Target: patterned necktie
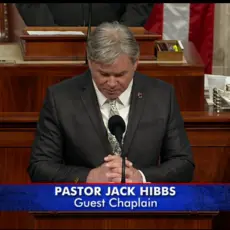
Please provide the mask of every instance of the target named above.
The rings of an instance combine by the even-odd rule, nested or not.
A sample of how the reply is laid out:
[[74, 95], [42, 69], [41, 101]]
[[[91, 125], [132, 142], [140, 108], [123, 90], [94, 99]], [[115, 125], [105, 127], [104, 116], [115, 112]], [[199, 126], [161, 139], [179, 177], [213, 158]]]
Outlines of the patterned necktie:
[[[120, 155], [121, 153], [121, 149], [117, 140], [115, 136], [111, 134], [109, 130], [108, 131], [108, 139], [112, 148], [113, 153], [116, 155]], [[109, 101], [110, 112], [109, 113], [109, 118], [115, 115], [119, 115], [118, 108], [117, 110], [116, 104], [116, 100], [111, 100], [113, 101]]]

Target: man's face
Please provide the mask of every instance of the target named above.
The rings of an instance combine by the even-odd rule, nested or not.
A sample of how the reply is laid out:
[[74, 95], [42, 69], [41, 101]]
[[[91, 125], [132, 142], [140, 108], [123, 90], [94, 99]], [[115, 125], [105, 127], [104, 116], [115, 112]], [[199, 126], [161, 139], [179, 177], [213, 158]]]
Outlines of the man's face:
[[89, 69], [90, 67], [92, 77], [95, 83], [100, 91], [106, 98], [111, 100], [114, 99], [118, 98], [128, 87], [134, 75], [134, 73], [137, 67], [138, 62], [134, 63], [131, 62], [130, 58], [126, 55], [120, 55], [114, 62], [113, 64], [107, 65], [95, 62], [89, 61]]

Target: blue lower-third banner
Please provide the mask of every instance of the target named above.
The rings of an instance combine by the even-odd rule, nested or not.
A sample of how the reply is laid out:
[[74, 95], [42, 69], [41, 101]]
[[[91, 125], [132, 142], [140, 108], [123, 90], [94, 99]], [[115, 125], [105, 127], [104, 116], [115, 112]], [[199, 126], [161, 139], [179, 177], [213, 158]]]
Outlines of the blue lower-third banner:
[[31, 185], [0, 185], [0, 211], [86, 211], [109, 211], [113, 212], [124, 211], [143, 211], [147, 212], [160, 211], [230, 211], [230, 185], [197, 185], [193, 184], [183, 185], [170, 185], [144, 184], [140, 185], [124, 184], [108, 184], [101, 185], [93, 184], [59, 185], [45, 184], [43, 185], [33, 184]]

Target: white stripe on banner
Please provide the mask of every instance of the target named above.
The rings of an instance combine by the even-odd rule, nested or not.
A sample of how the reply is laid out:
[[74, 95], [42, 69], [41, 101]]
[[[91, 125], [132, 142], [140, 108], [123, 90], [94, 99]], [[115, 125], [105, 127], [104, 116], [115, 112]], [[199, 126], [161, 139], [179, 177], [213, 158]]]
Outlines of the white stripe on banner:
[[184, 4], [174, 4], [176, 3], [168, 4], [164, 3], [164, 9], [163, 30], [163, 39], [168, 40], [172, 39], [173, 40], [188, 40], [189, 36], [189, 30], [190, 10], [190, 3]]

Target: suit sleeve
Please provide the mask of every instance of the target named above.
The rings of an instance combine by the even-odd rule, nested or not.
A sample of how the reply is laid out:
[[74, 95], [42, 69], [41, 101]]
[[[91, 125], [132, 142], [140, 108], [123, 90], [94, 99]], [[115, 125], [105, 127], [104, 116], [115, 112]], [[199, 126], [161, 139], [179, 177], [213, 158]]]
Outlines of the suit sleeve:
[[149, 17], [153, 7], [153, 3], [133, 3], [129, 4], [126, 4], [125, 11], [121, 17], [120, 22], [121, 23], [127, 26], [133, 27], [137, 26], [144, 26], [146, 22]]
[[46, 98], [45, 99], [43, 107], [41, 111], [34, 142], [32, 147], [32, 151], [28, 171], [32, 182], [76, 182], [76, 180], [79, 182], [85, 182], [90, 169], [83, 167], [77, 167], [73, 166], [65, 165], [63, 154], [63, 149], [64, 139], [62, 130], [58, 118], [55, 107], [55, 103], [50, 90], [48, 89]]
[[31, 3], [33, 4], [27, 3], [17, 3], [16, 6], [20, 14], [24, 21], [27, 26], [56, 26], [52, 14], [49, 9], [47, 4], [41, 3]]
[[167, 129], [163, 140], [160, 159], [160, 165], [147, 168], [140, 169], [146, 177], [146, 182], [191, 182], [193, 178], [194, 169], [195, 167], [192, 153], [191, 148], [184, 126], [184, 122], [180, 112], [179, 106], [177, 102], [175, 94], [172, 88], [171, 93], [170, 111], [168, 119]]

